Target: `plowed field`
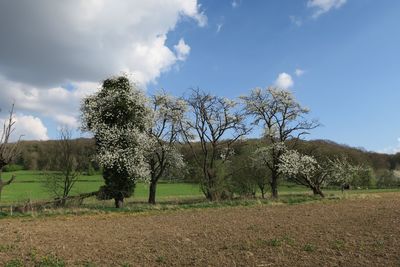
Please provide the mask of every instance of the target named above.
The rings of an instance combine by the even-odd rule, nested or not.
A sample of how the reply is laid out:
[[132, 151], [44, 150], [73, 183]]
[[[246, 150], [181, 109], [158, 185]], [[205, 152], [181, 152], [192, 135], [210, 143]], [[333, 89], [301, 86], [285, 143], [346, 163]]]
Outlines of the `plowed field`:
[[40, 218], [0, 219], [0, 266], [10, 263], [22, 263], [29, 266], [39, 262], [64, 263], [68, 266], [197, 266], [400, 266], [400, 193], [382, 193], [363, 198], [300, 204], [296, 205], [263, 205], [247, 207], [234, 207], [162, 212], [153, 212], [146, 214], [127, 214], [115, 213], [99, 215], [64, 216]]

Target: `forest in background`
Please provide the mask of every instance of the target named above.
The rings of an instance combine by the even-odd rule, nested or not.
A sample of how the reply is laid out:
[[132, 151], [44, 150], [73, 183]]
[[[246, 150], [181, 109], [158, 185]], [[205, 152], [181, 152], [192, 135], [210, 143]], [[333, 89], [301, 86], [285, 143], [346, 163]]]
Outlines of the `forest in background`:
[[[319, 158], [336, 157], [345, 158], [353, 164], [362, 165], [371, 168], [372, 172], [368, 176], [364, 182], [356, 182], [353, 186], [374, 187], [395, 187], [400, 186], [400, 179], [397, 174], [400, 169], [400, 153], [394, 154], [385, 154], [367, 151], [363, 149], [356, 148], [326, 140], [311, 140], [307, 141], [301, 140], [297, 145], [299, 152]], [[50, 140], [48, 141], [22, 141], [20, 144], [21, 153], [14, 163], [6, 167], [3, 171], [29, 170], [52, 171], [57, 171], [63, 163], [59, 161], [56, 147], [58, 140]], [[75, 159], [79, 170], [84, 174], [92, 175], [101, 171], [99, 165], [95, 159], [96, 148], [94, 139], [86, 138], [73, 139], [72, 145], [73, 149], [73, 155]], [[193, 159], [192, 153], [187, 145], [179, 145], [179, 148], [184, 157], [186, 164], [185, 172], [175, 173], [168, 173], [161, 179], [185, 182], [197, 182], [199, 179]], [[234, 148], [235, 154], [232, 161], [245, 159], [262, 144], [263, 139], [246, 139], [235, 144]]]

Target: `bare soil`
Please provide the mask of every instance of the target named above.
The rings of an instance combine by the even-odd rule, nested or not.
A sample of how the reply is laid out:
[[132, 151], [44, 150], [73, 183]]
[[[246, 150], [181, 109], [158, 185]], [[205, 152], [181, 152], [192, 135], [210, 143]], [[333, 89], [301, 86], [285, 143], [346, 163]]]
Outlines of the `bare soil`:
[[73, 266], [242, 266], [400, 266], [400, 193], [381, 193], [372, 197], [291, 205], [262, 205], [247, 207], [234, 207], [163, 212], [153, 212], [146, 214], [126, 214], [116, 213], [97, 215], [63, 216], [40, 218], [6, 219], [0, 220], [0, 266], [12, 261], [20, 261], [29, 266], [41, 259], [53, 257]]

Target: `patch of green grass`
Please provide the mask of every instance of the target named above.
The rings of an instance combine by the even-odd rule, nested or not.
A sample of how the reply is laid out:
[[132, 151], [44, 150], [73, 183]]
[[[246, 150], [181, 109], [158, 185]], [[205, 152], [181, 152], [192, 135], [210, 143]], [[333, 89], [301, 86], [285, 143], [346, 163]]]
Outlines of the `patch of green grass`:
[[342, 240], [334, 240], [336, 241], [332, 242], [332, 248], [338, 250], [342, 250], [344, 248], [345, 244], [346, 243]]
[[274, 238], [276, 239], [271, 239], [267, 241], [267, 243], [269, 246], [276, 247], [280, 247], [282, 245], [282, 241], [280, 239]]
[[10, 244], [6, 244], [4, 245], [0, 244], [0, 252], [7, 252], [12, 250], [15, 249], [15, 246], [11, 244], [10, 246]]
[[[14, 173], [16, 176], [16, 180], [10, 185], [3, 188], [1, 203], [24, 202], [30, 200], [44, 200], [51, 199], [51, 196], [43, 185], [45, 174], [40, 171], [28, 171], [24, 170], [8, 173], [4, 173], [3, 178], [7, 181]], [[160, 183], [157, 187], [157, 199], [179, 198], [186, 197], [201, 196], [202, 194], [198, 185], [197, 184], [181, 183]], [[95, 175], [89, 176], [85, 175], [81, 175], [72, 190], [72, 195], [83, 193], [97, 191], [104, 183], [101, 175]], [[126, 200], [129, 201], [133, 199], [138, 200], [144, 200], [147, 198], [149, 189], [149, 184], [143, 183], [138, 183], [135, 190], [133, 197]]]
[[293, 245], [295, 244], [295, 240], [287, 235], [286, 234], [283, 238], [282, 236], [282, 239], [285, 243], [289, 245]]
[[274, 247], [279, 247], [283, 245], [283, 244], [292, 245], [294, 244], [294, 239], [290, 238], [290, 237], [285, 235], [284, 237], [280, 238], [275, 238], [267, 240], [258, 239], [257, 241], [258, 245], [265, 246], [263, 245]]
[[307, 252], [314, 252], [316, 250], [316, 246], [310, 243], [308, 243], [304, 245], [303, 250]]
[[57, 257], [52, 255], [48, 255], [50, 256], [44, 256], [42, 257], [38, 260], [36, 260], [34, 266], [37, 267], [62, 267], [66, 266], [65, 262]]
[[23, 262], [19, 259], [15, 259], [11, 260], [7, 262], [6, 262], [4, 266], [7, 267], [22, 267], [24, 266]]
[[379, 248], [383, 248], [384, 246], [384, 242], [385, 244], [384, 240], [380, 239], [376, 240], [374, 244], [375, 246], [375, 247]]
[[156, 258], [156, 262], [159, 263], [165, 263], [166, 261], [165, 257], [163, 256], [159, 256]]

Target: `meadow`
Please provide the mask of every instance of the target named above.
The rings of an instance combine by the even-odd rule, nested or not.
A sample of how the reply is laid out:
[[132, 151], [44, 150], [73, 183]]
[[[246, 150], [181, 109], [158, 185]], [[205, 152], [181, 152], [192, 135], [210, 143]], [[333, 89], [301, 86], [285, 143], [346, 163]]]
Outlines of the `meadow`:
[[[9, 172], [3, 173], [3, 177], [6, 181], [15, 173], [16, 179], [11, 185], [4, 187], [0, 201], [0, 205], [5, 204], [16, 203], [29, 201], [39, 201], [52, 199], [51, 195], [43, 185], [45, 174], [41, 171], [21, 170], [23, 171]], [[198, 199], [204, 197], [198, 184], [190, 183], [161, 181], [157, 187], [157, 200], [160, 202], [165, 202], [173, 200], [194, 199]], [[73, 188], [71, 195], [75, 195], [83, 193], [92, 192], [98, 190], [103, 184], [103, 177], [99, 174], [89, 176], [87, 175], [81, 175]], [[286, 182], [281, 184], [279, 188], [281, 196], [290, 196], [309, 195], [311, 192], [307, 188]], [[134, 194], [131, 198], [126, 199], [126, 202], [144, 202], [148, 199], [149, 184], [141, 182], [137, 184]], [[356, 194], [365, 193], [386, 192], [399, 191], [399, 189], [362, 189], [358, 190], [351, 190], [346, 194]], [[341, 191], [336, 188], [323, 190], [330, 196], [341, 195]]]
[[[23, 171], [4, 173], [2, 174], [5, 180], [9, 179], [14, 173], [16, 176], [16, 180], [11, 185], [7, 186], [3, 189], [2, 196], [0, 203], [6, 203], [21, 202], [29, 200], [35, 201], [40, 200], [47, 200], [51, 198], [51, 195], [43, 185], [43, 181], [45, 178], [44, 173], [40, 171]], [[197, 184], [183, 183], [166, 183], [161, 182], [158, 186], [157, 196], [162, 199], [185, 197], [196, 197], [203, 196]], [[96, 191], [103, 185], [103, 179], [100, 174], [90, 176], [86, 175], [81, 175], [75, 184], [72, 191], [72, 195]], [[134, 194], [133, 198], [137, 200], [144, 200], [147, 198], [149, 185], [145, 183], [138, 183]]]

